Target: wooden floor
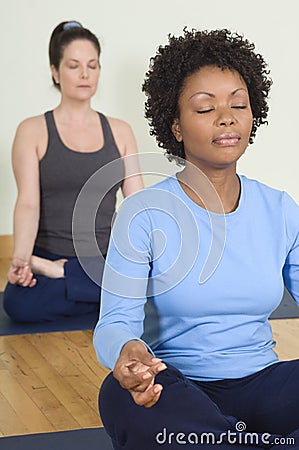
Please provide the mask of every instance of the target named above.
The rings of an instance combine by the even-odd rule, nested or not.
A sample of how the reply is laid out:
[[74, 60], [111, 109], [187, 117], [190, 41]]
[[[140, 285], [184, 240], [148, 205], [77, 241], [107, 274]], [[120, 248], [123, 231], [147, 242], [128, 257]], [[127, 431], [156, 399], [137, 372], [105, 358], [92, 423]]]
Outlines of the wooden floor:
[[97, 400], [99, 388], [108, 371], [97, 362], [92, 345], [92, 331], [73, 331], [26, 335], [17, 335], [0, 337], [0, 435], [5, 436], [77, 429], [102, 426], [98, 413]]
[[[102, 426], [98, 411], [97, 401], [99, 388], [109, 371], [99, 364], [96, 358], [92, 342], [92, 331], [74, 331], [70, 332], [60, 332], [5, 336], [0, 336], [0, 437], [26, 434], [81, 429]], [[7, 271], [10, 264], [10, 256], [0, 252], [0, 291], [4, 291]]]
[[0, 235], [0, 291], [3, 291], [7, 281], [7, 272], [10, 265], [12, 252], [13, 252], [13, 239], [12, 235]]
[[[87, 428], [101, 426], [97, 405], [98, 390], [108, 371], [98, 363], [92, 344], [92, 331], [73, 331], [40, 334], [4, 336], [0, 337], [0, 436], [6, 436]], [[299, 347], [298, 343], [299, 329], [299, 319], [272, 320], [274, 337], [277, 342], [276, 350], [281, 359], [293, 359], [299, 357]], [[0, 290], [3, 290], [6, 282], [6, 273], [10, 262], [9, 255], [0, 253]]]

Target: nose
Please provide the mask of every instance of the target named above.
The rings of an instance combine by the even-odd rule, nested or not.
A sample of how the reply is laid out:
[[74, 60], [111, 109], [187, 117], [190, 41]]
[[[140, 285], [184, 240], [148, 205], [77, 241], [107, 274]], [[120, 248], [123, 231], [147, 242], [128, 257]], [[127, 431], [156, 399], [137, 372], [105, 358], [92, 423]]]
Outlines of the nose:
[[217, 125], [220, 126], [232, 126], [236, 121], [232, 110], [230, 109], [232, 108], [223, 108], [219, 113], [219, 115], [217, 121]]
[[87, 67], [82, 66], [81, 71], [81, 78], [84, 79], [88, 78], [88, 71]]

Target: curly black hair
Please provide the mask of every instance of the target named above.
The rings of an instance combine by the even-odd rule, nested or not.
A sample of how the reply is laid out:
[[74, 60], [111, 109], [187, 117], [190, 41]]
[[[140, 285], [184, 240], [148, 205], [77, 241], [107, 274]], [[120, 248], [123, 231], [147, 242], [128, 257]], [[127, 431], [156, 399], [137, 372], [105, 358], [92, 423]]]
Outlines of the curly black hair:
[[169, 159], [178, 158], [185, 159], [183, 143], [176, 140], [172, 131], [173, 120], [179, 117], [179, 110], [178, 103], [186, 78], [197, 71], [202, 67], [209, 65], [237, 71], [242, 77], [247, 85], [253, 117], [253, 123], [249, 143], [253, 142], [258, 127], [263, 124], [267, 124], [268, 103], [267, 103], [269, 92], [272, 82], [264, 58], [259, 54], [254, 52], [255, 45], [239, 34], [226, 29], [207, 31], [198, 31], [193, 29], [189, 31], [185, 28], [183, 29], [184, 35], [177, 37], [168, 34], [168, 45], [159, 47], [156, 54], [150, 61], [150, 67], [146, 74], [142, 89], [147, 97], [145, 105], [145, 116], [148, 120], [150, 127], [150, 134], [155, 136], [159, 147], [164, 148]]

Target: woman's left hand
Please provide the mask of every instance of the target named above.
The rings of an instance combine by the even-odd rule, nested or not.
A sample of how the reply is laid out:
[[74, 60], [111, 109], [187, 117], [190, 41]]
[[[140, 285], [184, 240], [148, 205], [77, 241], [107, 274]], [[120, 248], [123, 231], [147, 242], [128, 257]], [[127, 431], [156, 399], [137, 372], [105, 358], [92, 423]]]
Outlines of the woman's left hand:
[[32, 287], [36, 285], [36, 280], [33, 276], [30, 265], [29, 263], [18, 258], [14, 258], [10, 267], [8, 271], [7, 278], [9, 282], [13, 284], [17, 284], [24, 287]]
[[121, 386], [129, 391], [137, 405], [141, 406], [150, 407], [154, 405], [159, 399], [163, 388], [160, 384], [155, 384], [155, 376], [160, 372], [167, 368], [165, 364], [159, 359], [150, 354], [144, 344], [139, 341], [132, 340], [125, 344], [114, 368], [114, 376], [119, 382]]

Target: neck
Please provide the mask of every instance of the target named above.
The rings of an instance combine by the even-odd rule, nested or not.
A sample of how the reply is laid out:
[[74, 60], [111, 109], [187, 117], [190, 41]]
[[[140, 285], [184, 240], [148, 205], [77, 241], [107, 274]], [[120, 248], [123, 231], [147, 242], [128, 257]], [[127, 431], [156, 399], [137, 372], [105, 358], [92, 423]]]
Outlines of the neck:
[[90, 107], [90, 101], [82, 102], [84, 101], [76, 101], [66, 100], [62, 99], [59, 105], [55, 109], [55, 115], [62, 121], [66, 122], [79, 123], [83, 123], [89, 121], [94, 114], [94, 110]]
[[207, 210], [218, 213], [229, 213], [234, 211], [238, 205], [240, 194], [240, 182], [235, 170], [219, 170], [212, 173], [205, 173], [194, 166], [187, 164], [183, 171], [179, 173], [178, 178], [182, 187], [189, 197], [199, 205]]

